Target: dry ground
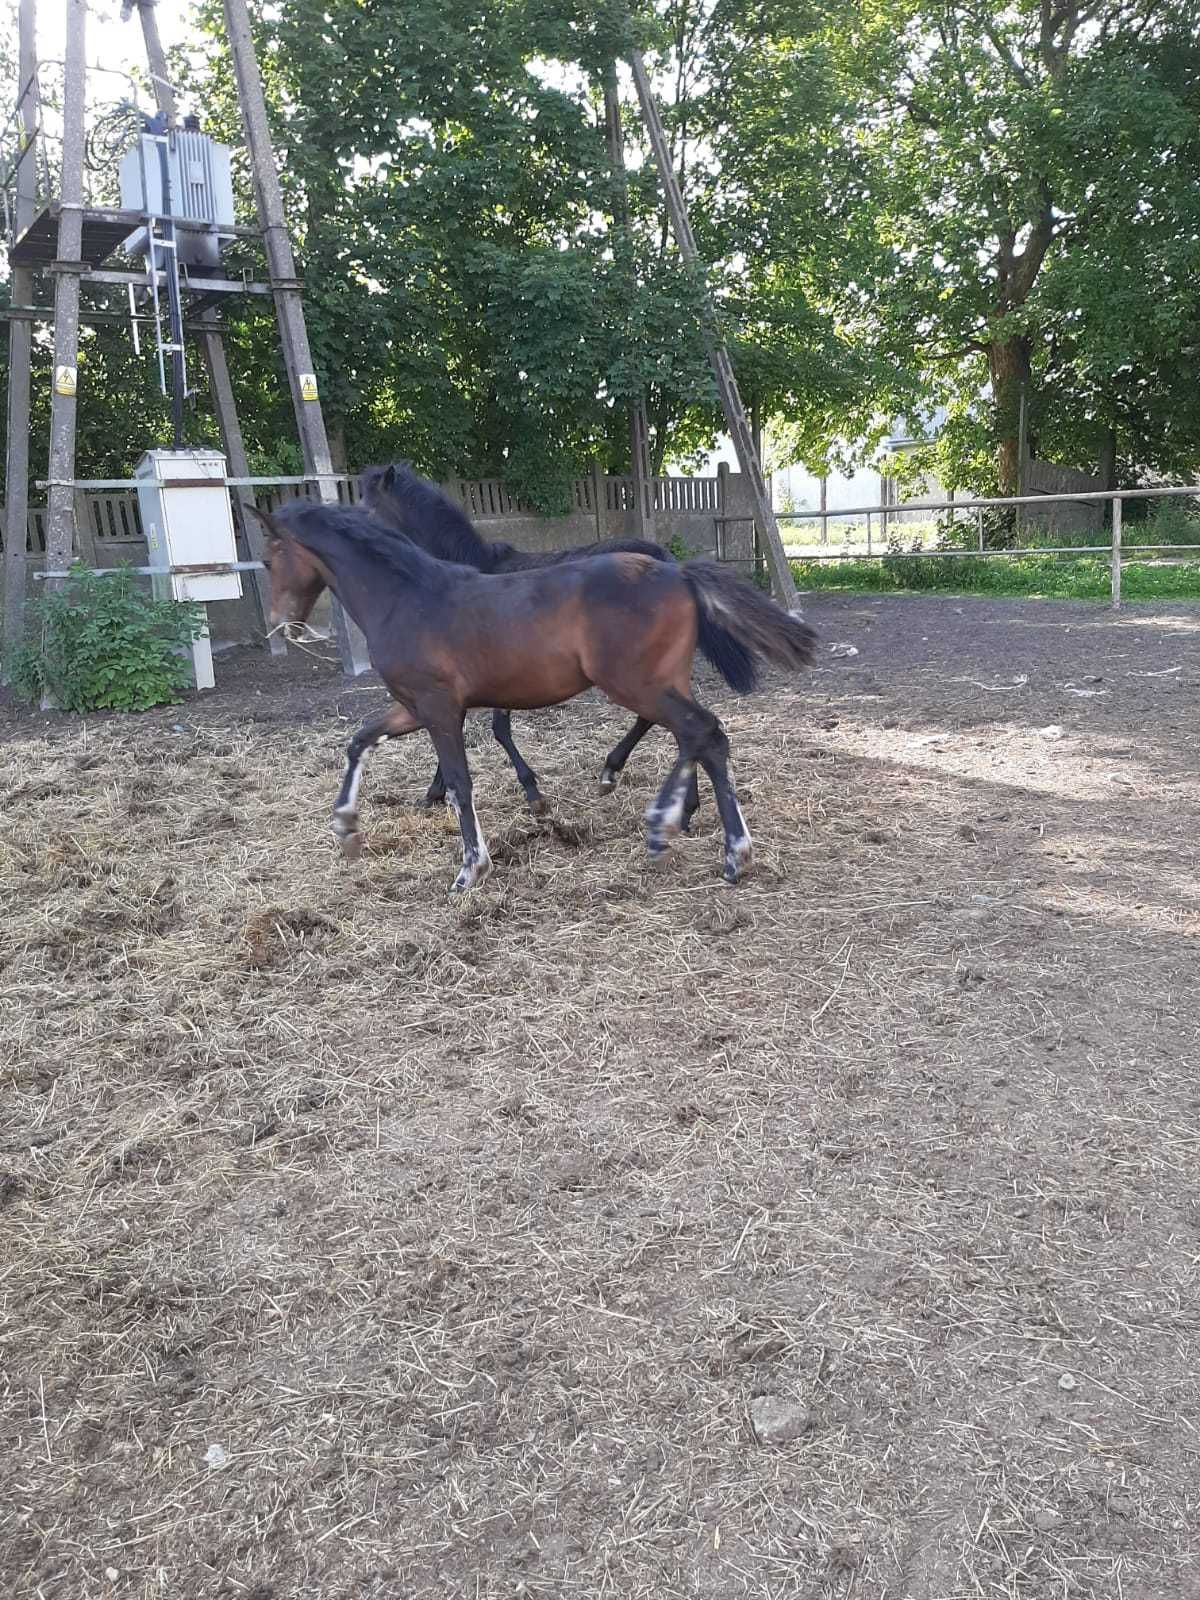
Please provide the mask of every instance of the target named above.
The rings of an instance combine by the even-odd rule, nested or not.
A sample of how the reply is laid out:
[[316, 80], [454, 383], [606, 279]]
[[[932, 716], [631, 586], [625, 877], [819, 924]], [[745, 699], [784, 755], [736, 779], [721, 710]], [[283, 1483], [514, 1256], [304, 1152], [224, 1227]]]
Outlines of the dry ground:
[[413, 811], [434, 763], [416, 740], [380, 754], [363, 789], [373, 853], [349, 868], [338, 861], [326, 825], [347, 728], [382, 697], [309, 661], [218, 660], [221, 687], [203, 703], [126, 722], [7, 718], [0, 764], [0, 1590], [23, 1600], [118, 1597], [800, 1597], [1173, 1600], [1200, 1595], [1198, 896], [1200, 613], [985, 602], [814, 598], [824, 651], [813, 677], [743, 703], [713, 696], [728, 724], [759, 862], [750, 882], [725, 888], [707, 793], [701, 831], [660, 871], [642, 858], [639, 818], [668, 752], [648, 740], [612, 801], [594, 798], [594, 776], [625, 718], [590, 702], [518, 722], [518, 736], [556, 802], [553, 822], [526, 818], [511, 774], [481, 729], [474, 748], [482, 821], [498, 865], [484, 891], [450, 902], [457, 852], [448, 820]]

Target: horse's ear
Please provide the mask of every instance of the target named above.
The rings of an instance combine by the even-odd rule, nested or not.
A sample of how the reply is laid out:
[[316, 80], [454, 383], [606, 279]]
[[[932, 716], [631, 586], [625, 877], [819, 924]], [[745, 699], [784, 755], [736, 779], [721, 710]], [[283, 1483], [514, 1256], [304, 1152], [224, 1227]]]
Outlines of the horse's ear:
[[251, 512], [262, 525], [271, 541], [276, 541], [284, 537], [284, 530], [271, 513], [264, 511], [252, 502], [246, 501], [243, 506], [244, 510]]
[[394, 486], [396, 474], [396, 468], [394, 464], [389, 464], [384, 471], [382, 481], [382, 487], [386, 490], [391, 490]]

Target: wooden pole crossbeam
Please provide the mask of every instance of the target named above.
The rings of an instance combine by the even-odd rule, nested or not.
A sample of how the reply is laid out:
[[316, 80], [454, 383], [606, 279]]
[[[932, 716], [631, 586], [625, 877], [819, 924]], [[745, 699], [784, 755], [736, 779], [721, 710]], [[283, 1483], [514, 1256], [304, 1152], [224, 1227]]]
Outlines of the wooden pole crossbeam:
[[[29, 425], [31, 389], [33, 314], [25, 314], [33, 299], [33, 270], [11, 263], [11, 298], [13, 313], [10, 321], [5, 490], [5, 518], [3, 643], [14, 649], [24, 633], [29, 497]], [[20, 131], [24, 155], [16, 174], [15, 227], [18, 232], [29, 224], [36, 209], [36, 146], [39, 112], [36, 48], [35, 0], [20, 0], [18, 19], [18, 84]]]
[[[797, 605], [795, 586], [748, 421], [711, 297], [706, 294], [705, 336], [722, 410], [742, 472], [748, 481], [777, 599], [790, 610]], [[643, 118], [664, 193], [670, 222], [680, 254], [689, 265], [699, 266], [699, 258], [683, 195], [674, 168], [663, 124], [641, 53], [633, 50], [629, 58]]]
[[[249, 467], [226, 359], [219, 318], [207, 305], [198, 315], [199, 334], [224, 452], [232, 478], [249, 477]], [[247, 513], [246, 506], [253, 504], [253, 495], [247, 488], [238, 488], [233, 495], [238, 506], [242, 537], [253, 560], [241, 570], [252, 570], [256, 608], [271, 654], [279, 656], [287, 652], [282, 634], [269, 630], [270, 584], [262, 563], [263, 545], [261, 528], [256, 517]], [[158, 108], [174, 123], [179, 113], [158, 28], [154, 0], [139, 0], [138, 10]], [[206, 282], [203, 286], [211, 291], [216, 285]], [[268, 293], [266, 286], [255, 286]]]
[[[293, 253], [285, 222], [283, 200], [271, 141], [262, 81], [255, 54], [247, 0], [224, 0], [224, 11], [254, 183], [257, 208], [275, 300], [276, 313], [306, 470], [318, 478], [318, 491], [323, 501], [336, 503], [330, 451], [314, 373]], [[357, 675], [370, 667], [364, 636], [335, 598], [332, 607], [339, 656], [346, 674]]]

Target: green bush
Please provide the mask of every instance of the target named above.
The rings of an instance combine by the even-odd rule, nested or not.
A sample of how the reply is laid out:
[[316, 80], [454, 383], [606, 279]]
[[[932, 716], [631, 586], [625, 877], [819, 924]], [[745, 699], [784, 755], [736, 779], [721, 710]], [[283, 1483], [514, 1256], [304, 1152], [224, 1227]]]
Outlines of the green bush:
[[1200, 545], [1200, 506], [1196, 501], [1179, 496], [1150, 502], [1144, 518], [1131, 517], [1131, 512], [1138, 502], [1126, 502], [1123, 531], [1123, 543], [1127, 545]]
[[15, 692], [37, 702], [47, 695], [58, 708], [78, 712], [102, 710], [140, 711], [177, 701], [191, 679], [187, 649], [204, 629], [202, 607], [153, 599], [141, 590], [131, 572], [101, 576], [76, 563], [63, 586], [32, 603], [30, 637], [13, 655], [9, 674]]

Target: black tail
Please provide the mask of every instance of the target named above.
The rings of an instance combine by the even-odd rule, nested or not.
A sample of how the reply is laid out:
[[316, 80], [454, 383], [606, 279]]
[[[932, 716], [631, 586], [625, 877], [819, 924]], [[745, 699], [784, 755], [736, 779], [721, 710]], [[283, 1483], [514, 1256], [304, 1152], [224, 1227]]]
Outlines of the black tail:
[[767, 663], [797, 671], [813, 661], [817, 635], [802, 620], [778, 606], [759, 590], [716, 562], [697, 560], [685, 563], [681, 568], [697, 606], [699, 650], [737, 693], [748, 693], [757, 687], [760, 668]]

